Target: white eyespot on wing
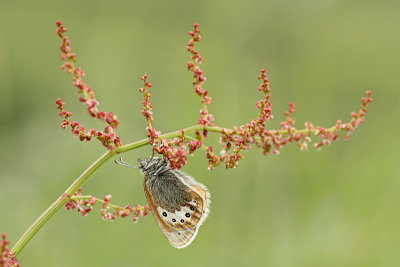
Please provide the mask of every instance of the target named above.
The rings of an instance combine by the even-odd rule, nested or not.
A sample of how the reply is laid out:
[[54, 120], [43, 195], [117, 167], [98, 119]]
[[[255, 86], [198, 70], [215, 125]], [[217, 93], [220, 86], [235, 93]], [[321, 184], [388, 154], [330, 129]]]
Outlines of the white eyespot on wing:
[[210, 206], [211, 202], [210, 198], [210, 194], [206, 186], [202, 184], [197, 181], [192, 177], [182, 172], [177, 170], [172, 171], [181, 182], [187, 186], [195, 193], [200, 197], [200, 199], [197, 204], [201, 204], [201, 208], [203, 211], [203, 217], [202, 215], [200, 222], [199, 220], [199, 225], [201, 225], [207, 217], [210, 211]]
[[197, 207], [193, 205], [187, 204], [186, 206], [182, 207], [180, 211], [176, 211], [173, 213], [167, 211], [159, 207], [158, 210], [166, 225], [170, 228], [178, 231], [187, 229], [192, 227], [196, 227], [200, 226], [199, 222], [203, 214]]

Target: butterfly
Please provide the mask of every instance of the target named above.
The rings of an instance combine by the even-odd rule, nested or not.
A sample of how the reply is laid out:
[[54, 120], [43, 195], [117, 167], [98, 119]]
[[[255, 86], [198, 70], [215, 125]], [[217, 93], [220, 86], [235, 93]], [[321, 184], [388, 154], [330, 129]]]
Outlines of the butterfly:
[[125, 162], [121, 159], [115, 162], [121, 165], [132, 168], [139, 168], [144, 176], [144, 192], [151, 210], [159, 227], [171, 245], [177, 248], [183, 248], [191, 244], [195, 238], [200, 227], [209, 214], [210, 198], [210, 194], [205, 186], [190, 176], [178, 170], [169, 168], [167, 160], [158, 158], [152, 156], [151, 158], [145, 158], [137, 160], [138, 167], [133, 166]]

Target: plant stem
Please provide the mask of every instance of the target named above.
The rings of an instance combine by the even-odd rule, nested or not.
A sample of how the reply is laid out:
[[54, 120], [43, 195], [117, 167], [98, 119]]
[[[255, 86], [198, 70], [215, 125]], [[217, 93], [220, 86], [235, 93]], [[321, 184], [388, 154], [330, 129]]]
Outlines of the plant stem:
[[[197, 131], [203, 130], [203, 126], [201, 125], [195, 125], [181, 130], [161, 135], [160, 137], [161, 139], [163, 138], [168, 139], [181, 136], [183, 131], [185, 134], [190, 133]], [[149, 142], [148, 138], [146, 138], [133, 143], [132, 143], [115, 148], [116, 153], [122, 153], [148, 144]], [[211, 132], [221, 132], [225, 128], [217, 127], [205, 127], [205, 129]]]
[[[99, 202], [103, 204], [104, 204], [104, 200], [102, 200], [98, 198], [94, 197], [90, 195], [87, 195], [83, 196], [71, 196], [72, 201], [73, 200], [88, 199], [94, 198], [97, 201], [95, 202]], [[106, 204], [106, 205], [114, 209], [117, 209], [122, 210], [123, 208], [113, 204], [109, 203]]]
[[110, 150], [105, 153], [100, 157], [80, 175], [62, 195], [44, 212], [40, 216], [27, 230], [21, 237], [14, 246], [11, 250], [14, 256], [17, 256], [24, 247], [33, 237], [46, 223], [50, 219], [68, 200], [68, 196], [72, 196], [89, 178], [96, 170], [116, 153]]
[[[40, 216], [27, 230], [16, 243], [11, 250], [14, 256], [17, 256], [25, 246], [33, 237], [46, 223], [69, 199], [68, 196], [71, 197], [90, 177], [99, 168], [107, 161], [116, 154], [125, 152], [147, 145], [150, 141], [146, 138], [132, 143], [115, 148], [115, 151], [109, 150], [101, 156], [79, 176], [61, 196], [44, 212]], [[204, 127], [201, 125], [196, 125], [177, 131], [162, 135], [159, 137], [168, 139], [181, 136], [183, 130], [184, 134], [192, 133], [196, 131], [201, 131]], [[208, 126], [204, 128], [210, 132], [215, 132], [220, 133], [224, 130], [227, 134], [234, 130], [215, 126], [211, 127]], [[299, 132], [306, 132], [315, 133], [315, 129], [308, 130], [307, 128], [302, 130], [296, 130]], [[274, 133], [281, 134], [288, 134], [287, 130], [278, 130]], [[334, 130], [334, 127], [325, 130]]]
[[[101, 199], [94, 197], [91, 195], [77, 195], [79, 196], [74, 195], [72, 197], [71, 195], [71, 200], [91, 199], [94, 198], [96, 201], [96, 203], [99, 202], [103, 204], [105, 203], [105, 201]], [[109, 203], [104, 204], [116, 210], [123, 210], [126, 208], [124, 207], [120, 207], [120, 206]], [[144, 208], [143, 206], [139, 206], [136, 208], [137, 207], [133, 207], [138, 210], [144, 210]]]

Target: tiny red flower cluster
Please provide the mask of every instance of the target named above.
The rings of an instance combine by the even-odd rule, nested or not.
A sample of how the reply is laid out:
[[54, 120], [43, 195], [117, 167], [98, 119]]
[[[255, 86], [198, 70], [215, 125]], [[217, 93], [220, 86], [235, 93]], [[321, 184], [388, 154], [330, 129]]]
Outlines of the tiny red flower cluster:
[[[208, 106], [211, 102], [208, 92], [202, 88], [205, 79], [202, 70], [197, 66], [204, 61], [194, 46], [201, 38], [197, 22], [193, 30], [188, 33], [191, 37], [186, 48], [190, 53], [192, 61], [187, 64], [187, 69], [193, 73], [195, 93], [201, 97], [202, 106], [197, 124], [204, 127], [202, 133], [196, 131], [196, 139], [188, 137], [181, 129], [183, 135], [171, 139], [161, 138], [161, 132], [153, 129], [152, 105], [149, 99], [150, 93], [146, 90], [152, 86], [147, 81], [147, 75], [143, 76], [144, 87], [139, 90], [144, 96], [142, 112], [148, 122], [148, 126], [146, 129], [150, 144], [154, 147], [154, 151], [162, 155], [171, 162], [169, 167], [179, 169], [187, 163], [187, 153], [191, 154], [202, 147], [209, 162], [209, 170], [219, 165], [223, 162], [226, 168], [238, 167], [239, 160], [243, 159], [242, 151], [250, 149], [253, 143], [260, 149], [264, 155], [271, 153], [278, 154], [280, 149], [287, 144], [296, 142], [300, 150], [306, 150], [313, 134], [321, 139], [314, 145], [318, 150], [322, 146], [338, 139], [340, 130], [345, 132], [344, 139], [346, 139], [364, 119], [368, 103], [373, 102], [368, 91], [367, 96], [362, 99], [362, 106], [358, 113], [352, 113], [352, 120], [348, 123], [342, 123], [339, 119], [334, 127], [326, 128], [319, 126], [314, 126], [309, 120], [305, 124], [305, 129], [300, 130], [295, 127], [295, 121], [292, 117], [295, 110], [295, 104], [290, 101], [288, 110], [284, 112], [286, 119], [280, 123], [281, 129], [271, 130], [266, 129], [266, 122], [273, 119], [271, 107], [270, 84], [266, 74], [266, 70], [262, 69], [258, 79], [262, 82], [257, 89], [264, 94], [262, 99], [256, 102], [255, 106], [260, 111], [258, 117], [241, 126], [229, 129], [214, 127], [214, 118], [208, 111]], [[209, 130], [222, 133], [219, 140], [223, 147], [219, 154], [215, 153], [213, 146], [206, 147], [203, 144]]]
[[76, 209], [82, 216], [86, 216], [93, 208], [97, 201], [102, 203], [101, 214], [104, 220], [114, 220], [119, 216], [123, 218], [127, 217], [132, 215], [131, 219], [133, 222], [137, 222], [139, 217], [145, 217], [149, 212], [149, 206], [147, 205], [144, 206], [136, 205], [132, 208], [129, 203], [124, 207], [117, 206], [110, 203], [112, 196], [107, 194], [102, 201], [92, 196], [83, 196], [81, 193], [81, 188], [76, 192], [74, 193], [73, 197], [69, 197], [68, 195], [64, 194], [63, 196], [68, 198], [68, 201], [65, 205], [66, 210], [71, 210]]
[[138, 90], [143, 94], [144, 98], [144, 100], [142, 103], [143, 107], [141, 110], [141, 112], [148, 122], [148, 125], [151, 126], [153, 121], [154, 121], [153, 116], [152, 108], [153, 108], [152, 102], [149, 99], [151, 95], [148, 91], [147, 88], [151, 88], [151, 83], [147, 81], [147, 74], [145, 74], [140, 78], [143, 80], [144, 86]]
[[[240, 153], [241, 150], [249, 150], [251, 143], [262, 149], [262, 153], [265, 155], [271, 152], [278, 155], [280, 149], [285, 145], [294, 142], [296, 142], [300, 150], [306, 150], [313, 134], [319, 137], [320, 141], [314, 144], [317, 149], [338, 139], [340, 130], [345, 132], [344, 139], [346, 139], [365, 118], [366, 108], [368, 103], [372, 102], [370, 90], [366, 92], [366, 96], [361, 99], [362, 106], [358, 113], [352, 112], [352, 120], [345, 124], [338, 120], [335, 126], [327, 129], [320, 126], [314, 126], [311, 122], [307, 121], [304, 130], [299, 130], [295, 128], [295, 120], [291, 117], [295, 110], [295, 104], [290, 101], [288, 110], [284, 112], [286, 120], [280, 123], [281, 129], [272, 131], [265, 129], [265, 121], [273, 118], [271, 112], [270, 93], [269, 83], [265, 73], [265, 68], [259, 78], [264, 81], [259, 87], [259, 91], [264, 91], [264, 99], [256, 102], [256, 107], [261, 110], [258, 118], [245, 125], [240, 126], [239, 128], [235, 127], [228, 132], [224, 129], [221, 134], [220, 143], [224, 145], [219, 157], [216, 155], [211, 146], [207, 151], [206, 156], [209, 161], [209, 168], [211, 169], [224, 161], [226, 168], [237, 167], [238, 161], [244, 158]], [[232, 147], [234, 143], [233, 153], [229, 155], [227, 153]]]
[[[187, 155], [193, 153], [201, 148], [205, 150], [206, 156], [209, 162], [209, 170], [224, 162], [226, 168], [238, 167], [239, 160], [243, 159], [242, 151], [247, 150], [254, 144], [261, 149], [263, 154], [273, 153], [277, 154], [284, 145], [295, 142], [301, 150], [306, 150], [313, 134], [320, 138], [319, 142], [313, 144], [318, 150], [324, 145], [329, 144], [339, 138], [339, 131], [345, 131], [344, 139], [348, 138], [358, 125], [364, 121], [367, 105], [372, 101], [370, 91], [362, 101], [362, 106], [358, 113], [353, 112], [351, 121], [347, 123], [338, 120], [335, 126], [328, 128], [320, 126], [315, 126], [310, 122], [306, 120], [305, 129], [298, 130], [295, 126], [295, 121], [292, 117], [295, 110], [295, 104], [291, 102], [288, 110], [284, 112], [286, 119], [280, 123], [280, 129], [270, 130], [266, 129], [266, 122], [273, 118], [271, 111], [270, 83], [266, 74], [266, 70], [262, 69], [258, 79], [262, 82], [257, 89], [263, 93], [263, 98], [255, 103], [256, 107], [259, 111], [258, 117], [241, 126], [228, 129], [214, 126], [214, 117], [207, 111], [212, 99], [202, 85], [206, 80], [203, 71], [197, 66], [204, 61], [194, 45], [200, 41], [201, 37], [198, 23], [196, 23], [193, 30], [188, 33], [191, 37], [186, 47], [191, 57], [191, 61], [187, 63], [187, 69], [193, 73], [193, 85], [195, 93], [201, 98], [201, 106], [199, 118], [197, 124], [202, 127], [202, 131], [196, 131], [196, 138], [190, 138], [182, 129], [180, 136], [175, 135], [169, 138], [161, 136], [161, 132], [156, 130], [153, 126], [154, 121], [149, 89], [151, 85], [146, 74], [142, 78], [144, 86], [138, 90], [143, 94], [144, 99], [141, 111], [147, 122], [146, 132], [154, 151], [170, 161], [170, 168], [181, 169], [187, 162]], [[90, 140], [94, 136], [100, 140], [105, 147], [112, 149], [121, 145], [120, 141], [115, 132], [118, 122], [113, 113], [97, 111], [97, 103], [93, 91], [83, 80], [84, 72], [73, 65], [76, 60], [76, 54], [71, 52], [70, 42], [65, 33], [67, 29], [58, 21], [57, 33], [62, 40], [61, 47], [61, 59], [66, 60], [62, 68], [73, 74], [73, 83], [80, 95], [80, 101], [86, 105], [89, 114], [93, 117], [103, 121], [106, 125], [104, 132], [96, 129], [87, 130], [77, 122], [69, 120], [71, 113], [64, 110], [63, 104], [60, 99], [56, 101], [59, 111], [59, 115], [64, 117], [62, 127], [70, 126], [73, 134], [78, 136], [80, 140]], [[208, 135], [208, 131], [221, 132], [220, 141], [222, 148], [220, 154], [215, 153], [213, 146], [205, 147], [204, 142]]]
[[200, 112], [199, 118], [197, 124], [205, 126], [214, 126], [214, 120], [213, 115], [208, 112], [208, 107], [213, 99], [208, 96], [208, 91], [204, 90], [202, 86], [206, 79], [203, 75], [203, 71], [198, 67], [198, 64], [202, 64], [203, 60], [199, 53], [195, 48], [195, 44], [200, 41], [201, 37], [200, 32], [198, 28], [199, 24], [195, 23], [194, 27], [194, 31], [189, 31], [188, 34], [192, 37], [186, 47], [191, 55], [192, 62], [187, 62], [187, 69], [193, 73], [193, 79], [194, 77], [193, 86], [196, 94], [201, 97], [202, 108]]
[[[139, 216], [144, 217], [148, 214], [150, 209], [148, 204], [144, 206], [136, 205], [132, 208], [128, 203], [124, 208], [113, 205], [110, 205], [110, 200], [111, 202], [112, 196], [108, 195], [103, 198], [104, 199], [101, 210], [101, 216], [102, 214], [104, 220], [115, 220], [119, 215], [123, 218], [127, 217], [131, 215], [132, 215], [131, 220], [136, 223], [138, 220]], [[112, 211], [109, 210], [111, 209]]]
[[371, 93], [370, 91], [366, 91], [366, 96], [361, 98], [361, 107], [358, 113], [354, 112], [351, 112], [351, 116], [352, 118], [350, 122], [344, 123], [340, 120], [337, 121], [335, 126], [329, 129], [324, 128], [317, 125], [315, 134], [321, 138], [321, 141], [313, 145], [319, 150], [323, 145], [329, 145], [332, 141], [336, 141], [338, 139], [340, 130], [345, 132], [343, 137], [346, 141], [348, 139], [350, 134], [352, 134], [359, 125], [364, 122], [367, 109], [367, 105], [372, 102]]
[[86, 105], [87, 111], [90, 116], [103, 122], [105, 125], [104, 131], [93, 129], [86, 133], [86, 129], [77, 122], [69, 123], [68, 119], [72, 114], [69, 112], [61, 111], [60, 106], [61, 101], [59, 98], [56, 102], [60, 111], [60, 116], [64, 116], [62, 127], [70, 126], [74, 135], [78, 136], [81, 141], [85, 140], [90, 141], [92, 136], [96, 136], [108, 150], [123, 145], [116, 133], [116, 129], [119, 124], [116, 116], [111, 112], [99, 111], [97, 107], [99, 103], [95, 97], [94, 91], [87, 85], [83, 79], [86, 73], [79, 67], [75, 67], [74, 63], [76, 60], [76, 53], [71, 53], [70, 41], [65, 34], [67, 30], [60, 21], [56, 21], [57, 28], [56, 32], [61, 39], [60, 51], [61, 49], [61, 59], [66, 61], [61, 68], [71, 74], [73, 74], [73, 86], [78, 89], [79, 101]]
[[[258, 88], [259, 91], [263, 92], [264, 96], [262, 100], [260, 100], [255, 103], [256, 107], [260, 110], [258, 118], [252, 120], [251, 122], [241, 126], [239, 128], [235, 127], [230, 131], [228, 132], [223, 128], [219, 142], [224, 145], [219, 157], [217, 155], [208, 153], [209, 165], [209, 170], [220, 164], [220, 162], [224, 162], [226, 168], [235, 168], [239, 165], [239, 160], [243, 159], [242, 150], [248, 150], [251, 148], [250, 144], [256, 143], [257, 136], [262, 137], [264, 133], [265, 125], [266, 120], [271, 120], [273, 117], [271, 113], [271, 107], [270, 84], [266, 74], [266, 70], [262, 69], [258, 79], [263, 81]], [[232, 142], [235, 146], [230, 156], [226, 153], [232, 148]]]
[[78, 137], [80, 141], [90, 141], [92, 137], [96, 138], [108, 149], [112, 149], [121, 145], [119, 137], [114, 135], [116, 134], [112, 131], [110, 132], [109, 126], [106, 126], [105, 131], [99, 131], [98, 129], [94, 129], [86, 130], [85, 126], [80, 125], [78, 121], [70, 121], [69, 119], [72, 115], [72, 113], [64, 110], [64, 104], [60, 99], [56, 100], [57, 107], [59, 110], [59, 116], [65, 117], [64, 118], [61, 126], [64, 130], [68, 126], [70, 127], [73, 134]]
[[[76, 199], [71, 199], [69, 196], [64, 193], [63, 195], [64, 197], [68, 197], [69, 201], [65, 204], [65, 208], [66, 210], [70, 210], [77, 209], [77, 212], [84, 216], [84, 217], [88, 215], [88, 213], [92, 211], [93, 207], [96, 203], [97, 199], [92, 196], [88, 199], [80, 199], [74, 200]], [[79, 188], [77, 192], [74, 193], [74, 196], [82, 196], [81, 192], [83, 188]]]
[[119, 214], [119, 210], [114, 209], [112, 210], [114, 211], [110, 212], [111, 207], [109, 205], [112, 198], [112, 196], [110, 195], [106, 195], [103, 200], [104, 201], [102, 205], [101, 212], [101, 214], [104, 220], [115, 220], [118, 216]]
[[154, 129], [153, 126], [153, 121], [154, 121], [152, 109], [153, 105], [149, 98], [150, 98], [151, 94], [146, 90], [151, 87], [151, 83], [147, 81], [147, 76], [146, 74], [140, 78], [143, 80], [144, 86], [138, 90], [143, 94], [144, 100], [142, 103], [143, 106], [141, 110], [142, 115], [146, 118], [148, 125], [146, 128], [147, 136], [149, 138], [149, 142], [153, 147], [153, 149], [156, 153], [161, 154], [170, 162], [170, 167], [172, 168], [179, 169], [185, 165], [187, 161], [187, 153], [184, 144], [186, 140], [182, 138], [175, 138], [171, 140], [164, 139], [160, 139], [161, 132]]
[[259, 123], [263, 125], [265, 125], [265, 120], [271, 120], [273, 117], [271, 113], [271, 107], [270, 84], [266, 74], [266, 69], [262, 69], [261, 72], [260, 76], [258, 76], [258, 80], [262, 80], [262, 82], [258, 88], [258, 90], [263, 92], [264, 96], [265, 97], [261, 100], [257, 101], [255, 105], [259, 109], [260, 109], [259, 117], [257, 121], [257, 123]]
[[19, 267], [20, 265], [15, 257], [11, 252], [11, 251], [8, 247], [8, 246], [10, 243], [6, 238], [6, 233], [2, 233], [1, 236], [2, 236], [2, 240], [0, 240], [0, 266], [3, 267]]
[[195, 47], [196, 42], [199, 42], [201, 38], [197, 22], [194, 26], [194, 31], [190, 31], [188, 34], [192, 37], [187, 45], [187, 49], [191, 55], [192, 62], [188, 62], [187, 65], [188, 70], [192, 72], [194, 80], [193, 85], [195, 92], [201, 99], [202, 106], [197, 124], [203, 126], [202, 132], [196, 131], [196, 140], [189, 139], [182, 130], [182, 136], [169, 140], [165, 138], [160, 138], [161, 132], [154, 129], [153, 124], [154, 119], [152, 109], [153, 105], [149, 99], [150, 95], [147, 89], [151, 87], [151, 83], [147, 82], [147, 74], [140, 78], [144, 81], [144, 86], [138, 90], [144, 95], [143, 107], [142, 107], [141, 111], [148, 123], [146, 130], [150, 145], [152, 145], [155, 152], [163, 155], [170, 163], [170, 168], [180, 169], [187, 163], [187, 155], [193, 153], [202, 147], [204, 141], [208, 136], [208, 132], [205, 127], [214, 125], [214, 120], [213, 115], [208, 112], [208, 107], [210, 104], [212, 99], [208, 96], [208, 92], [201, 87], [207, 78], [203, 76], [203, 72], [197, 65], [202, 63], [202, 59]]
[[153, 127], [153, 121], [154, 121], [152, 108], [153, 108], [152, 102], [150, 100], [151, 93], [146, 89], [151, 88], [151, 83], [147, 81], [147, 74], [146, 74], [141, 77], [141, 78], [144, 84], [144, 86], [143, 87], [139, 89], [139, 92], [143, 94], [144, 100], [142, 103], [143, 107], [141, 108], [141, 112], [144, 117], [146, 118], [148, 125], [146, 128], [147, 135], [149, 139], [149, 143], [154, 146], [155, 144], [159, 142], [159, 138], [161, 134], [161, 132], [160, 131], [156, 131]]
[[183, 133], [181, 138], [174, 138], [170, 140], [168, 140], [164, 138], [154, 146], [154, 151], [159, 154], [161, 154], [170, 162], [170, 166], [171, 168], [180, 169], [187, 163], [187, 153], [185, 143], [187, 142], [183, 137]]

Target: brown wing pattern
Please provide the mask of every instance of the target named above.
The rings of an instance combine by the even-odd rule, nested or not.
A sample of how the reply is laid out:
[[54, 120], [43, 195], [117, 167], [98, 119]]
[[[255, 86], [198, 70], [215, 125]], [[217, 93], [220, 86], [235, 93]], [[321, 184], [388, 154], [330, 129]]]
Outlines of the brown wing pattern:
[[172, 213], [160, 207], [156, 206], [152, 200], [152, 196], [145, 183], [144, 185], [145, 193], [147, 199], [152, 212], [156, 221], [163, 233], [171, 244], [173, 246], [177, 248], [183, 248], [190, 244], [194, 239], [197, 233], [199, 227], [207, 215], [208, 209], [208, 193], [206, 189], [196, 184], [195, 184], [189, 186], [194, 188], [190, 192], [192, 196], [192, 200], [183, 207], [181, 207], [180, 211], [176, 211]]
[[152, 200], [152, 197], [145, 183], [144, 185], [144, 189], [147, 200], [151, 210], [157, 223], [163, 232], [165, 231], [170, 232], [172, 231], [165, 223], [160, 217]]

